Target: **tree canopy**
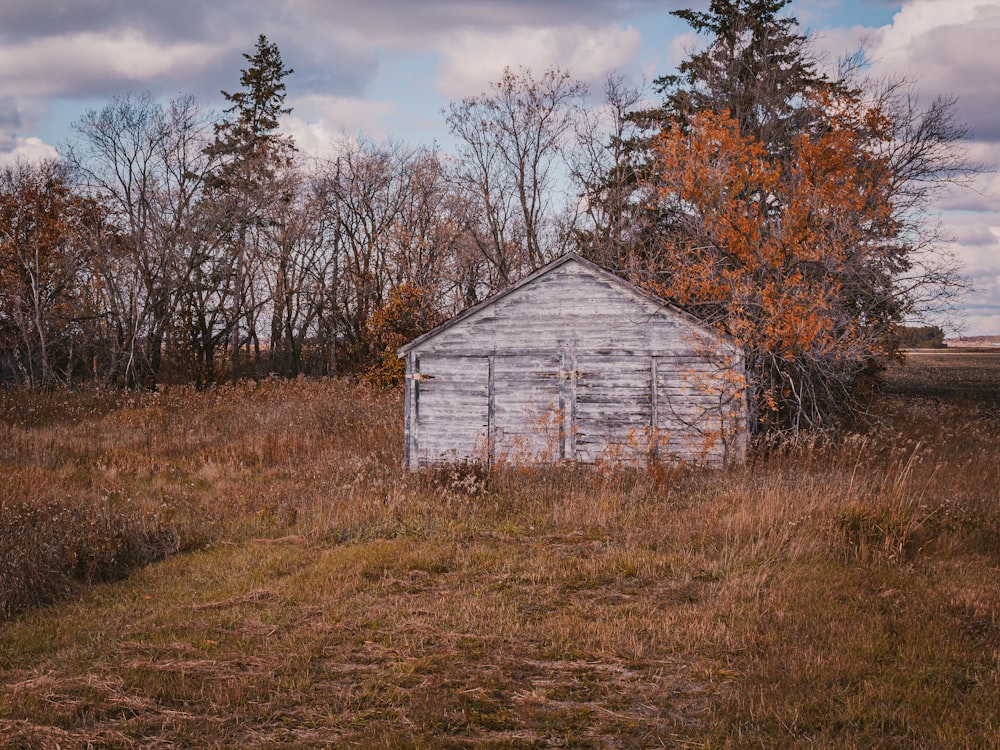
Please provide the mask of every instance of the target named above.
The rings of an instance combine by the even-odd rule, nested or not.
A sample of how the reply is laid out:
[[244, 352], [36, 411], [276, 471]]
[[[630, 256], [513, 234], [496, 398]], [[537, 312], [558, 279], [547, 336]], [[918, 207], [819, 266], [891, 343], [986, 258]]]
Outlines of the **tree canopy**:
[[795, 18], [780, 14], [790, 0], [712, 0], [708, 11], [676, 10], [697, 32], [710, 36], [707, 46], [681, 63], [677, 73], [657, 79], [662, 105], [633, 115], [644, 130], [635, 148], [637, 176], [631, 212], [648, 226], [643, 243], [628, 250], [641, 256], [623, 262], [623, 267], [640, 268], [648, 286], [739, 337], [747, 356], [752, 422], [760, 433], [826, 428], [851, 420], [863, 412], [882, 366], [895, 353], [895, 328], [928, 298], [945, 293], [958, 282], [949, 265], [928, 262], [927, 192], [924, 188], [961, 173], [955, 147], [966, 133], [953, 119], [953, 108], [940, 100], [923, 111], [913, 105], [912, 89], [859, 78], [849, 65], [833, 80], [821, 71], [809, 39], [799, 32]]

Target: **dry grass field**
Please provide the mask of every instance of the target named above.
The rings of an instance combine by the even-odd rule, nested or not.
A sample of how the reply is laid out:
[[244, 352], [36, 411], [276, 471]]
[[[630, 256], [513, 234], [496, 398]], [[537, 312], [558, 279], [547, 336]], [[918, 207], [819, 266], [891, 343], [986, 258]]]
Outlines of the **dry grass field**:
[[402, 472], [400, 399], [339, 381], [268, 381], [201, 392], [183, 389], [133, 394], [0, 395], [0, 748], [490, 747], [995, 747], [1000, 729], [1000, 352], [927, 351], [891, 373], [889, 393], [872, 429], [829, 446], [817, 442], [723, 471], [576, 469]]

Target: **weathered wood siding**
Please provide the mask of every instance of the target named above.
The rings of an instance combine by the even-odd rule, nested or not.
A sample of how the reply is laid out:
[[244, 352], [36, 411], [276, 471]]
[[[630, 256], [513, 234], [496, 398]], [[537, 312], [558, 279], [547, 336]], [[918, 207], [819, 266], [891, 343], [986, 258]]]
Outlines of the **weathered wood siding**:
[[494, 460], [517, 462], [537, 460], [555, 461], [560, 458], [559, 431], [558, 421], [561, 387], [559, 372], [560, 362], [558, 356], [548, 353], [532, 353], [519, 355], [498, 355], [493, 357], [493, 423], [490, 437]]
[[570, 258], [415, 343], [407, 352], [406, 458], [410, 468], [457, 460], [526, 462], [559, 460], [642, 462], [648, 460], [715, 462], [742, 459], [746, 437], [741, 387], [742, 359], [733, 342], [588, 263]]
[[652, 362], [649, 356], [630, 354], [622, 356], [598, 356], [585, 354], [578, 357], [576, 372], [575, 460], [591, 463], [604, 458], [630, 461], [641, 460], [650, 452], [653, 425], [652, 402]]
[[423, 466], [444, 461], [479, 460], [487, 456], [488, 422], [488, 387], [489, 383], [488, 360], [482, 357], [454, 356], [432, 354], [419, 357], [411, 391], [416, 397], [411, 409], [411, 418], [415, 427], [410, 430], [410, 455], [414, 457], [417, 465]]

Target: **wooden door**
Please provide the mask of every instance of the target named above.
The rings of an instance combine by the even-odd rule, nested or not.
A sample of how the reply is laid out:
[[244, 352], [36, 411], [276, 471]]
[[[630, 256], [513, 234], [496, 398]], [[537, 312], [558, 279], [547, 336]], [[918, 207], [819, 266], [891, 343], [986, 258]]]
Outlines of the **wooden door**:
[[413, 405], [415, 434], [411, 435], [411, 450], [415, 450], [418, 466], [422, 467], [442, 462], [469, 461], [486, 461], [488, 453], [489, 360], [485, 357], [450, 356], [431, 354], [419, 354], [416, 359], [415, 372], [411, 373], [411, 387], [414, 392]]
[[652, 391], [653, 363], [649, 356], [622, 355], [612, 356], [583, 355], [577, 358], [575, 370], [574, 436], [573, 455], [579, 461], [591, 463], [603, 460], [630, 463], [644, 463], [655, 449]]
[[561, 389], [560, 355], [544, 354], [493, 356], [490, 400], [491, 408], [490, 431], [492, 457], [496, 462], [521, 463], [553, 462], [565, 456], [565, 406]]

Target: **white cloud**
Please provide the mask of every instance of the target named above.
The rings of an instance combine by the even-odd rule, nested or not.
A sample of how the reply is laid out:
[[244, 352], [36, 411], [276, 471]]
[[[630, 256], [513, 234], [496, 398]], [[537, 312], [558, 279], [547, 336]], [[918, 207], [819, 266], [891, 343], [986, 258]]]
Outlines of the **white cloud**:
[[1000, 98], [1000, 6], [993, 0], [910, 0], [895, 16], [892, 24], [881, 29], [872, 37], [871, 55], [876, 73], [901, 74], [915, 80], [925, 96], [957, 94], [962, 114], [979, 137], [1000, 141], [1000, 112], [996, 105]]
[[987, 0], [951, 0], [944, 2], [937, 0], [909, 0], [895, 16], [892, 25], [884, 28], [879, 47], [880, 54], [889, 65], [899, 61], [911, 62], [914, 48], [922, 45], [928, 36], [949, 28], [953, 29], [966, 26], [977, 17], [980, 9], [995, 4]]
[[0, 166], [11, 166], [19, 162], [38, 163], [50, 159], [58, 158], [58, 153], [55, 147], [43, 142], [39, 137], [15, 137], [12, 149], [0, 153]]
[[688, 57], [704, 48], [705, 44], [703, 38], [693, 31], [690, 31], [673, 37], [670, 41], [669, 46], [669, 55], [668, 64], [671, 69], [676, 67]]
[[293, 115], [285, 118], [282, 123], [282, 130], [293, 137], [299, 150], [306, 155], [327, 158], [331, 157], [344, 150], [345, 143], [353, 142], [357, 133], [376, 139], [382, 139], [389, 135], [386, 124], [396, 112], [396, 106], [390, 102], [365, 100], [361, 98], [312, 95], [288, 100], [294, 108]]
[[145, 82], [152, 78], [168, 77], [180, 80], [195, 74], [223, 53], [218, 46], [203, 43], [183, 42], [164, 44], [152, 41], [136, 31], [130, 30], [119, 33], [102, 34], [87, 32], [61, 37], [35, 37], [21, 43], [0, 45], [0, 68], [3, 72], [0, 94], [40, 96], [78, 95], [99, 89], [108, 81]]
[[881, 32], [865, 26], [855, 26], [848, 28], [840, 28], [826, 29], [813, 35], [816, 51], [820, 54], [819, 67], [821, 72], [832, 78], [838, 74], [838, 68], [841, 62], [861, 50], [870, 52], [873, 40], [880, 38]]
[[610, 25], [595, 29], [572, 25], [559, 27], [516, 27], [494, 32], [466, 29], [449, 36], [441, 45], [441, 73], [435, 88], [446, 98], [458, 98], [479, 93], [491, 82], [498, 80], [505, 67], [527, 67], [538, 73], [554, 65], [566, 69], [577, 79], [597, 83], [607, 72], [629, 66], [639, 58], [640, 34], [635, 28]]
[[965, 155], [969, 162], [977, 167], [978, 173], [971, 175], [961, 184], [952, 186], [944, 192], [936, 203], [937, 209], [954, 212], [976, 212], [1000, 216], [1000, 171], [1000, 143], [992, 143], [980, 141], [973, 141], [965, 144]]
[[954, 242], [950, 244], [963, 260], [967, 274], [974, 276], [1000, 274], [1000, 222], [996, 222], [994, 217], [986, 217], [974, 215], [947, 216], [943, 227], [946, 233], [954, 237]]
[[962, 264], [962, 273], [973, 287], [963, 296], [961, 307], [964, 312], [965, 334], [972, 335], [1000, 334], [1000, 212], [965, 212], [961, 213], [948, 213], [943, 216], [943, 233], [955, 239], [944, 246]]

